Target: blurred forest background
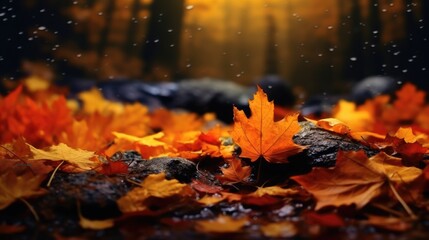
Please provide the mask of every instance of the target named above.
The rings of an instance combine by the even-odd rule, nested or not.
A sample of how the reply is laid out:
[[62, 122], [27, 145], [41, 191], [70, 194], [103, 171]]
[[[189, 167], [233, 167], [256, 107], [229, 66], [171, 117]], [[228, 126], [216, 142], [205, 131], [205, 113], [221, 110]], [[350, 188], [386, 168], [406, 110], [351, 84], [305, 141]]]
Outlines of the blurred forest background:
[[345, 90], [354, 83], [369, 75], [390, 75], [401, 81], [406, 80], [413, 81], [423, 88], [428, 89], [429, 61], [429, 1], [425, 0], [198, 0], [28, 0], [22, 1], [2, 0], [0, 4], [0, 76], [5, 80], [15, 79], [30, 72], [49, 78], [82, 78], [103, 80], [116, 79], [140, 79], [151, 82], [174, 81], [185, 78], [211, 77], [225, 79], [248, 85], [264, 75], [278, 75], [288, 80], [292, 85], [301, 87], [310, 93], [330, 92], [337, 93]]

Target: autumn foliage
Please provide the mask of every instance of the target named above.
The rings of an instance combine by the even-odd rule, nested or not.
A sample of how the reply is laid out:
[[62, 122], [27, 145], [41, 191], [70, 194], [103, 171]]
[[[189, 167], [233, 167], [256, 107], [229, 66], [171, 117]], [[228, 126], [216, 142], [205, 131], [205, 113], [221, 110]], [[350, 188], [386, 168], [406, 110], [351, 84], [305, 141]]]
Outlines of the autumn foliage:
[[[266, 94], [259, 88], [249, 103], [251, 115], [247, 117], [244, 112], [234, 107], [234, 122], [232, 126], [219, 123], [212, 113], [201, 116], [192, 113], [161, 109], [151, 111], [145, 106], [138, 103], [129, 104], [107, 101], [97, 89], [79, 94], [79, 101], [65, 98], [62, 93], [51, 89], [34, 90], [22, 85], [0, 100], [0, 212], [16, 201], [24, 201], [38, 219], [37, 210], [30, 207], [29, 201], [50, 192], [49, 184], [57, 171], [76, 173], [91, 171], [108, 176], [128, 174], [128, 165], [114, 157], [115, 153], [134, 150], [147, 161], [157, 157], [182, 157], [200, 165], [209, 165], [214, 179], [210, 180], [201, 172], [201, 177], [188, 184], [167, 178], [164, 173], [152, 174], [143, 179], [128, 180], [134, 187], [116, 201], [123, 218], [134, 216], [160, 216], [185, 206], [210, 207], [221, 203], [242, 204], [249, 208], [280, 208], [290, 201], [297, 201], [308, 205], [308, 209], [302, 217], [302, 221], [324, 227], [341, 227], [354, 219], [343, 215], [335, 209], [350, 207], [358, 211], [370, 205], [375, 208], [388, 198], [389, 205], [380, 208], [383, 214], [379, 215], [363, 212], [365, 224], [388, 229], [388, 223], [393, 222], [406, 231], [405, 222], [417, 221], [427, 209], [424, 191], [429, 179], [429, 168], [425, 167], [429, 144], [429, 105], [425, 105], [425, 93], [407, 82], [393, 97], [381, 95], [360, 105], [342, 100], [338, 103], [329, 119], [306, 119], [320, 128], [359, 142], [378, 153], [369, 156], [363, 151], [338, 151], [336, 166], [329, 168], [314, 168], [308, 173], [291, 177], [267, 186], [258, 181], [258, 172], [264, 170], [259, 163], [279, 165], [288, 163], [288, 158], [305, 151], [307, 147], [296, 144], [293, 138], [301, 129], [298, 119], [299, 113], [292, 112], [279, 121], [274, 121], [274, 103], [268, 101]], [[299, 234], [296, 221], [284, 219], [273, 222], [258, 222], [248, 216], [234, 217], [223, 213], [210, 219], [199, 219], [193, 227], [196, 231], [210, 233], [234, 233], [242, 231], [252, 224], [259, 224], [260, 233], [267, 237], [289, 237]], [[91, 220], [84, 217], [79, 206], [77, 210], [81, 227], [87, 229], [101, 229], [113, 227], [118, 219]], [[0, 232], [15, 231], [12, 226], [0, 227]]]

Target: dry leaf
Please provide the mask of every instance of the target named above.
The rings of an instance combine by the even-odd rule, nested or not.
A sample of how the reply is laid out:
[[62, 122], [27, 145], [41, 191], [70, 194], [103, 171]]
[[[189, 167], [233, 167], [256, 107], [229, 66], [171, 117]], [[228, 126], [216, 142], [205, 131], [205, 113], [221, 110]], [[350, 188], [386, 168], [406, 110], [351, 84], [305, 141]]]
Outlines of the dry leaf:
[[239, 232], [247, 223], [248, 225], [248, 221], [246, 218], [236, 219], [233, 218], [225, 215], [221, 215], [214, 219], [205, 220], [201, 220], [196, 222], [196, 230], [200, 232], [211, 233], [230, 233]]
[[351, 131], [355, 132], [360, 131], [368, 131], [368, 126], [372, 126], [375, 116], [371, 116], [369, 112], [364, 110], [357, 109], [355, 103], [349, 102], [341, 99], [333, 111], [333, 117], [344, 123], [345, 125], [349, 127]]
[[264, 236], [272, 238], [289, 238], [294, 236], [298, 234], [298, 230], [296, 226], [291, 222], [287, 221], [283, 221], [281, 222], [271, 223], [261, 226], [261, 230]]
[[95, 155], [94, 152], [78, 149], [70, 148], [65, 144], [61, 143], [55, 146], [51, 146], [47, 151], [36, 148], [28, 144], [33, 155], [29, 160], [30, 161], [44, 160], [57, 161], [64, 161], [76, 167], [81, 170], [92, 170], [96, 168], [100, 165], [100, 161], [94, 160]]
[[293, 135], [297, 133], [300, 129], [297, 119], [298, 114], [291, 115], [277, 122], [274, 122], [274, 106], [273, 102], [269, 102], [267, 96], [259, 86], [258, 90], [254, 96], [254, 99], [249, 101], [249, 105], [251, 110], [251, 115], [249, 119], [242, 110], [241, 112], [234, 106], [234, 126], [231, 135], [234, 140], [240, 147], [242, 151], [240, 157], [248, 158], [254, 161], [262, 157], [267, 161], [275, 163], [287, 162], [287, 158], [300, 152], [305, 148], [294, 143], [292, 139]]
[[139, 185], [141, 186], [135, 188], [130, 191], [124, 196], [117, 200], [118, 208], [124, 213], [140, 212], [146, 210], [148, 206], [145, 201], [150, 197], [163, 198], [171, 197], [177, 195], [184, 195], [188, 194], [190, 189], [188, 185], [180, 183], [179, 181], [175, 179], [169, 180], [165, 179], [165, 173], [160, 173], [158, 174], [152, 174], [146, 177], [146, 179]]
[[338, 206], [343, 205], [356, 204], [357, 208], [361, 208], [375, 197], [380, 195], [385, 189], [389, 182], [401, 185], [407, 184], [417, 179], [421, 175], [422, 170], [412, 167], [404, 167], [399, 158], [392, 157], [382, 152], [368, 159], [366, 155], [363, 151], [353, 152], [345, 152], [339, 151], [337, 158], [337, 162], [335, 167], [330, 169], [322, 168], [314, 168], [310, 173], [306, 175], [291, 177], [304, 187], [308, 191], [314, 195], [317, 201], [316, 210], [328, 206]]
[[221, 168], [223, 175], [218, 177], [223, 183], [233, 183], [244, 182], [248, 181], [249, 178], [251, 173], [251, 167], [249, 166], [242, 166], [242, 163], [240, 159], [234, 158], [230, 160], [228, 160], [229, 166], [228, 168]]
[[326, 118], [317, 121], [316, 125], [324, 129], [341, 134], [346, 134], [350, 133], [350, 129], [346, 124], [339, 120], [334, 118]]
[[45, 179], [45, 175], [34, 175], [30, 172], [26, 172], [25, 174], [21, 175], [16, 175], [14, 171], [10, 171], [0, 175], [0, 210], [6, 208], [15, 201], [21, 198], [26, 198], [39, 196], [45, 194], [47, 190], [40, 188], [41, 182]]

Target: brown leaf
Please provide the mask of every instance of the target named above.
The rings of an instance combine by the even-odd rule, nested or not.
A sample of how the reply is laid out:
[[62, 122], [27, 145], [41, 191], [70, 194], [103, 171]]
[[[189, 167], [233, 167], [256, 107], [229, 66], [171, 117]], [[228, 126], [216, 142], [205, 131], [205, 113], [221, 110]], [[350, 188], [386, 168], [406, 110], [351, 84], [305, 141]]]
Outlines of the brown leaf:
[[218, 178], [224, 183], [233, 183], [244, 182], [248, 181], [249, 178], [251, 173], [251, 167], [249, 166], [242, 166], [242, 163], [240, 159], [234, 158], [235, 159], [228, 160], [229, 166], [228, 168], [221, 168], [223, 175]]
[[7, 207], [15, 201], [21, 198], [26, 198], [39, 196], [45, 194], [47, 190], [40, 188], [41, 182], [45, 179], [45, 175], [34, 175], [30, 172], [26, 172], [26, 173], [22, 175], [17, 175], [14, 171], [10, 171], [0, 175], [0, 210]]
[[262, 157], [269, 162], [277, 163], [287, 162], [287, 158], [300, 152], [305, 148], [294, 143], [292, 139], [293, 135], [299, 131], [300, 127], [297, 120], [298, 114], [291, 115], [277, 122], [274, 122], [274, 106], [273, 102], [269, 102], [267, 96], [259, 86], [258, 90], [254, 96], [254, 99], [249, 101], [249, 105], [251, 110], [251, 115], [248, 119], [244, 112], [234, 107], [234, 126], [231, 135], [233, 139], [240, 147], [242, 151], [239, 157], [249, 158], [252, 162]]
[[338, 206], [343, 205], [356, 204], [357, 208], [361, 208], [374, 198], [380, 195], [386, 188], [388, 182], [394, 183], [400, 185], [407, 184], [417, 179], [421, 175], [422, 170], [412, 167], [404, 167], [399, 158], [392, 157], [382, 152], [368, 159], [366, 155], [363, 151], [353, 152], [345, 152], [339, 151], [337, 158], [337, 162], [335, 167], [330, 169], [322, 168], [316, 168], [306, 175], [291, 177], [296, 181], [302, 185], [305, 189], [314, 195], [317, 201], [316, 210], [328, 206]]

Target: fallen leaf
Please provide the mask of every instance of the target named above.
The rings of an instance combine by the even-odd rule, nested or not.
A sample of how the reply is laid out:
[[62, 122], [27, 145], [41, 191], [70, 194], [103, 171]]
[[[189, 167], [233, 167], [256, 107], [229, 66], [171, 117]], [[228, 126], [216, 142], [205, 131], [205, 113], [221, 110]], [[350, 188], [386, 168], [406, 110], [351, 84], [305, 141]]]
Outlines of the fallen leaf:
[[260, 187], [255, 191], [251, 193], [243, 195], [241, 200], [245, 204], [257, 206], [266, 206], [276, 204], [280, 202], [281, 202], [284, 197], [290, 197], [294, 195], [298, 194], [298, 191], [293, 189], [285, 189], [278, 186], [272, 186], [268, 187]]
[[350, 133], [350, 129], [346, 124], [339, 120], [334, 118], [324, 118], [326, 119], [321, 119], [317, 121], [316, 125], [324, 129], [341, 134], [346, 134]]
[[126, 195], [117, 200], [118, 208], [124, 213], [140, 212], [146, 210], [148, 206], [145, 202], [149, 197], [164, 198], [171, 197], [177, 195], [185, 195], [189, 194], [190, 188], [187, 184], [181, 184], [178, 180], [174, 179], [170, 180], [165, 179], [165, 175], [163, 172], [158, 174], [152, 174], [146, 177], [144, 181], [137, 187], [128, 192]]
[[372, 126], [374, 120], [374, 116], [371, 116], [369, 112], [364, 110], [357, 109], [356, 104], [352, 102], [349, 102], [344, 100], [340, 100], [337, 105], [333, 110], [333, 118], [337, 119], [342, 122], [349, 127], [352, 132], [361, 131], [368, 131], [368, 126]]
[[305, 175], [292, 177], [296, 181], [304, 187], [308, 191], [313, 194], [317, 201], [315, 209], [317, 210], [327, 206], [337, 206], [354, 204], [360, 209], [375, 197], [379, 196], [382, 192], [387, 190], [389, 182], [400, 185], [405, 185], [417, 179], [423, 171], [414, 167], [403, 167], [401, 159], [390, 156], [382, 152], [370, 158], [369, 159], [363, 151], [353, 152], [347, 152], [339, 151], [336, 166], [330, 169], [322, 168], [315, 168], [309, 173]]
[[48, 191], [39, 187], [41, 183], [45, 178], [45, 175], [34, 175], [30, 172], [26, 172], [26, 173], [22, 175], [17, 175], [14, 171], [10, 171], [0, 175], [0, 210], [4, 209], [17, 200], [23, 198], [36, 197], [44, 194]]
[[289, 221], [283, 221], [281, 222], [270, 223], [260, 227], [262, 232], [264, 236], [272, 238], [289, 238], [294, 236], [298, 234], [298, 230], [294, 223], [293, 223]]
[[308, 224], [312, 225], [316, 224], [327, 227], [342, 227], [346, 225], [344, 219], [337, 214], [335, 213], [324, 213], [310, 212], [306, 212], [304, 216], [305, 219]]
[[218, 177], [218, 179], [219, 179], [224, 183], [230, 184], [231, 183], [246, 182], [248, 181], [251, 173], [251, 167], [249, 166], [242, 166], [242, 163], [240, 159], [234, 158], [232, 159], [227, 161], [230, 167], [226, 168], [221, 168], [223, 175]]
[[236, 219], [226, 215], [221, 215], [214, 219], [205, 220], [201, 220], [196, 222], [196, 230], [200, 232], [211, 233], [234, 233], [239, 232], [247, 223], [248, 225], [248, 221], [246, 218]]
[[78, 208], [79, 224], [82, 228], [86, 229], [97, 230], [101, 230], [113, 227], [114, 225], [114, 219], [93, 220], [86, 218], [82, 215], [82, 214], [80, 206], [80, 203], [78, 202], [77, 206]]
[[0, 234], [14, 234], [22, 232], [26, 230], [26, 227], [21, 225], [10, 225], [3, 223], [1, 224], [0, 225]]
[[364, 223], [370, 225], [383, 229], [391, 231], [399, 232], [403, 232], [408, 230], [412, 228], [412, 224], [403, 219], [392, 217], [388, 217], [373, 215], [368, 215], [368, 220], [364, 221]]
[[74, 166], [83, 171], [86, 170], [92, 170], [96, 168], [100, 165], [100, 161], [94, 160], [95, 155], [94, 152], [78, 149], [70, 148], [65, 144], [61, 143], [55, 146], [51, 146], [47, 151], [36, 148], [28, 144], [33, 155], [32, 157], [27, 160], [32, 161], [42, 160], [59, 161], [64, 161]]
[[274, 111], [274, 106], [273, 101], [269, 102], [267, 96], [259, 86], [254, 99], [249, 101], [251, 113], [250, 119], [245, 115], [244, 111], [241, 111], [234, 107], [234, 125], [231, 134], [232, 138], [241, 148], [241, 153], [239, 157], [248, 158], [252, 161], [256, 161], [260, 158], [264, 158], [267, 162], [278, 163], [287, 162], [287, 158], [304, 150], [305, 148], [294, 143], [292, 138], [300, 129], [297, 119], [298, 114], [291, 115], [275, 123], [273, 117]]

